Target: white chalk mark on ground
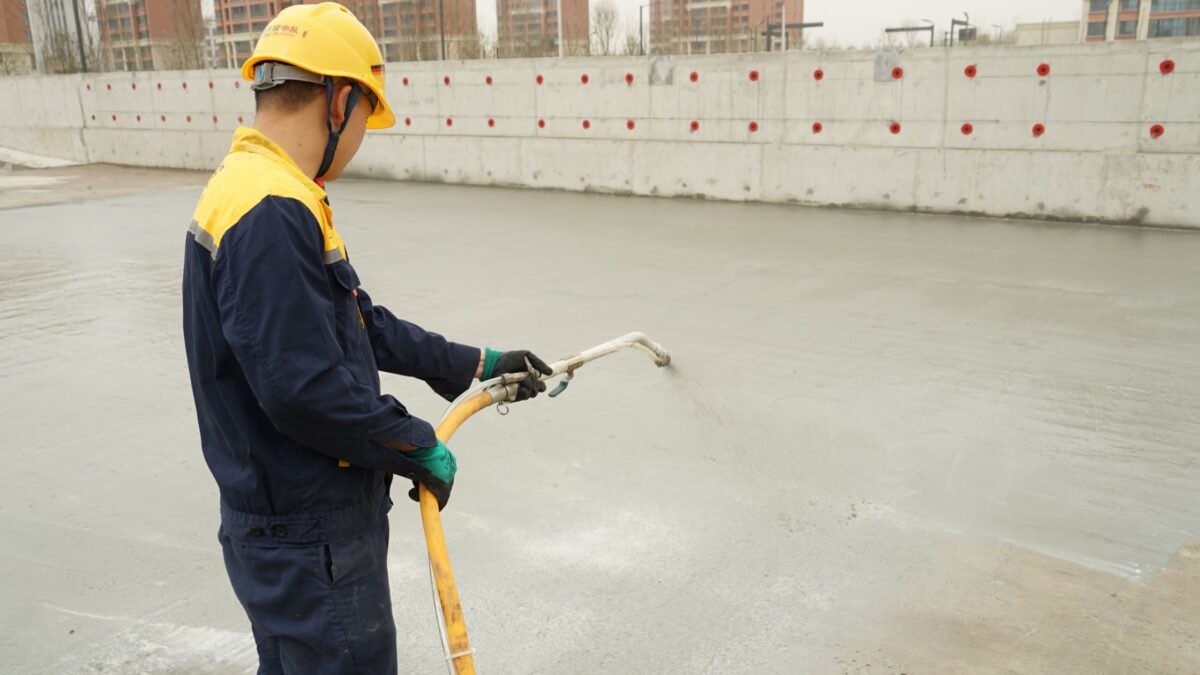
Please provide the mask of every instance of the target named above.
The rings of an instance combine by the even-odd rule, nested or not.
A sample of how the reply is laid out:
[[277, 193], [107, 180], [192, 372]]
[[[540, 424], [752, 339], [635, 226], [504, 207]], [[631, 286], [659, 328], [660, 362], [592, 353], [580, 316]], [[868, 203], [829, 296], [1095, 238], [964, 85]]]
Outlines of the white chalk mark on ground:
[[175, 672], [211, 673], [253, 672], [257, 664], [256, 650], [250, 633], [222, 630], [206, 626], [193, 626], [167, 622], [149, 621], [135, 617], [108, 615], [75, 610], [43, 603], [46, 608], [68, 615], [101, 621], [123, 624], [129, 626], [91, 650], [72, 654], [61, 665], [59, 672], [105, 673], [117, 672], [130, 674]]

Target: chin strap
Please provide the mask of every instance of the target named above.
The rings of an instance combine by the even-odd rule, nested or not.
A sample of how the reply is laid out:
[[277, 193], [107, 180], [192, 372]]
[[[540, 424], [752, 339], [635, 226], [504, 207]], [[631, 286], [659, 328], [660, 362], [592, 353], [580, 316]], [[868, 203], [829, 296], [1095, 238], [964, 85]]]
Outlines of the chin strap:
[[352, 84], [347, 103], [343, 120], [339, 127], [335, 130], [330, 118], [334, 93], [334, 78], [325, 77], [324, 81], [326, 92], [326, 126], [329, 134], [322, 162], [315, 178], [317, 180], [321, 180], [331, 167], [340, 137], [348, 124], [351, 114], [355, 109], [361, 94], [359, 84]]

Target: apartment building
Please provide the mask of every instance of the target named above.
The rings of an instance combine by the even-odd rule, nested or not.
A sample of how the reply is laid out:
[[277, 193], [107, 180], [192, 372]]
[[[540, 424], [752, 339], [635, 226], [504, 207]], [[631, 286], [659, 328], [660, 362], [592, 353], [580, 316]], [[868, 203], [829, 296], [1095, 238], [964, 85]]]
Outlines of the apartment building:
[[[803, 23], [804, 0], [650, 0], [649, 50], [653, 53], [701, 54], [774, 50], [781, 49], [783, 44], [781, 26], [785, 20], [788, 25]], [[802, 42], [802, 29], [788, 29], [787, 37], [788, 48], [798, 48]], [[768, 34], [768, 26], [774, 29]]]
[[389, 61], [435, 60], [442, 57], [444, 51], [447, 59], [464, 59], [479, 58], [483, 55], [477, 27], [475, 0], [379, 0], [381, 27], [372, 31]]
[[98, 52], [101, 68], [108, 70], [130, 71], [164, 69], [186, 69], [205, 67], [205, 26], [199, 3], [195, 0], [96, 0], [96, 17], [100, 36]]
[[36, 67], [28, 10], [25, 0], [0, 0], [0, 75], [31, 73]]
[[[497, 0], [497, 50], [501, 57], [522, 57], [555, 56], [559, 53], [558, 0]], [[580, 55], [588, 53], [589, 35], [589, 8], [587, 0], [561, 0], [563, 19], [562, 29], [563, 51], [564, 55]]]
[[[341, 0], [375, 36], [387, 61], [410, 60], [429, 60], [441, 58], [444, 43], [446, 59], [476, 58], [475, 49], [479, 43], [474, 0]], [[260, 34], [270, 20], [282, 9], [293, 4], [314, 4], [320, 0], [214, 0], [214, 16], [217, 26], [215, 41], [219, 67], [236, 67], [249, 57]]]
[[1044, 22], [1020, 23], [1016, 24], [1014, 31], [1015, 44], [1019, 46], [1045, 46], [1074, 44], [1079, 42], [1080, 21], [1068, 21], [1056, 22], [1042, 21]]
[[1080, 27], [1080, 41], [1104, 41], [1135, 40], [1180, 37], [1200, 37], [1200, 0], [1082, 0], [1082, 19]]
[[220, 67], [235, 68], [250, 56], [261, 32], [275, 15], [283, 8], [297, 3], [287, 0], [213, 0], [214, 17], [217, 28], [215, 40], [216, 46], [216, 60]]

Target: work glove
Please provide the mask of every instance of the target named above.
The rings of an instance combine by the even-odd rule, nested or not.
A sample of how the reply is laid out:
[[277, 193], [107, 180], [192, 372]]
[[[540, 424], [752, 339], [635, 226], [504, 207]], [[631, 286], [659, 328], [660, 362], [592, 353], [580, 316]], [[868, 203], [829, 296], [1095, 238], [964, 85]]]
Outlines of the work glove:
[[[502, 352], [488, 348], [485, 351], [484, 365], [480, 380], [482, 381], [510, 373], [523, 373], [535, 370], [544, 376], [550, 376], [553, 371], [546, 363], [528, 350], [518, 350]], [[546, 390], [546, 384], [542, 381], [531, 376], [519, 383], [516, 401], [521, 401], [535, 397]]]
[[425, 470], [425, 474], [413, 479], [413, 487], [409, 492], [410, 499], [419, 502], [418, 483], [422, 484], [436, 497], [439, 507], [439, 511], [445, 508], [451, 492], [457, 468], [456, 460], [454, 456], [439, 439], [436, 447], [405, 452], [406, 457], [421, 465]]

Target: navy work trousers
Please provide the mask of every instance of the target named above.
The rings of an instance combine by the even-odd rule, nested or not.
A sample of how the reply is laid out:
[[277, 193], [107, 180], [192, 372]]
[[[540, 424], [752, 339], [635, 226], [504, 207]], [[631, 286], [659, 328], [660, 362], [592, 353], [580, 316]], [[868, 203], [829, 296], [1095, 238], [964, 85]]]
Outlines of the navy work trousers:
[[223, 549], [225, 565], [235, 593], [249, 617], [260, 660], [258, 675], [294, 674], [393, 674], [397, 672], [396, 632], [391, 606], [386, 560], [389, 535], [386, 508], [377, 522], [367, 516], [368, 530], [346, 538], [347, 528], [326, 528], [328, 517], [314, 527], [312, 519], [289, 522], [276, 518], [234, 513], [223, 507], [219, 539]]

